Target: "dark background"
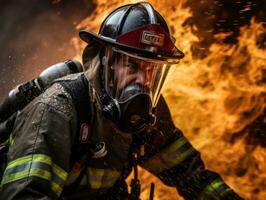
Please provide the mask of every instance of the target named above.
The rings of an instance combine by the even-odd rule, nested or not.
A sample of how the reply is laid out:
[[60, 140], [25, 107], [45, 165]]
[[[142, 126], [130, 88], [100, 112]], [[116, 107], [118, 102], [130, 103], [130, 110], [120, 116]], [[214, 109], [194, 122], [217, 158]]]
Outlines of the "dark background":
[[61, 1], [43, 0], [1, 0], [0, 13], [0, 45], [1, 49], [0, 58], [0, 98], [19, 83], [32, 79], [39, 74], [42, 70], [51, 65], [74, 57], [76, 53], [75, 50], [71, 44], [71, 39], [78, 36], [78, 31], [75, 27], [80, 21], [89, 15], [94, 8], [95, 4], [89, 0], [65, 0]]

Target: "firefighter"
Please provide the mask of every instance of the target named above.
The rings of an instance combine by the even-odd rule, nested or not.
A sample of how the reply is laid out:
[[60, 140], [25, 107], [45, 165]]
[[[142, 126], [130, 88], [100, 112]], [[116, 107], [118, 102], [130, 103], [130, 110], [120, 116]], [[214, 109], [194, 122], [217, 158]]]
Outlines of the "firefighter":
[[[30, 103], [18, 114], [12, 134], [12, 142], [8, 154], [8, 163], [1, 182], [1, 193], [0, 198], [4, 200], [21, 199], [139, 199], [139, 183], [136, 176], [130, 193], [125, 181], [132, 169], [139, 165], [162, 180], [165, 185], [176, 187], [180, 195], [189, 200], [204, 199], [237, 200], [242, 198], [226, 185], [219, 175], [205, 168], [199, 153], [191, 145], [183, 135], [181, 131], [174, 126], [166, 102], [161, 95], [161, 89], [170, 67], [178, 62], [185, 55], [175, 45], [165, 20], [149, 3], [142, 2], [119, 7], [106, 17], [101, 26], [99, 34], [86, 31], [80, 31], [79, 35], [88, 45], [83, 52], [83, 64], [86, 69], [85, 73], [68, 76], [55, 83]], [[77, 80], [82, 80], [83, 86], [70, 85]], [[85, 115], [84, 120], [80, 120], [80, 115]]]

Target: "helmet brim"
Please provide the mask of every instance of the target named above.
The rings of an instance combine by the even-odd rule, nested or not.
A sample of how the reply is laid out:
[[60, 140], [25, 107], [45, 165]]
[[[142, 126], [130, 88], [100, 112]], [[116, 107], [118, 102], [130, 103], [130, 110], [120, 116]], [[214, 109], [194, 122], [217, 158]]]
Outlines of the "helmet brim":
[[184, 58], [184, 53], [181, 51], [176, 47], [175, 48], [174, 53], [168, 54], [170, 53], [162, 53], [154, 52], [143, 49], [138, 48], [129, 46], [121, 43], [119, 43], [115, 40], [108, 37], [106, 37], [96, 33], [83, 30], [82, 29], [79, 33], [80, 38], [84, 41], [89, 44], [94, 40], [100, 42], [105, 43], [127, 52], [134, 53], [138, 54], [139, 56], [148, 58], [156, 60], [168, 62], [173, 63], [178, 63], [180, 59]]

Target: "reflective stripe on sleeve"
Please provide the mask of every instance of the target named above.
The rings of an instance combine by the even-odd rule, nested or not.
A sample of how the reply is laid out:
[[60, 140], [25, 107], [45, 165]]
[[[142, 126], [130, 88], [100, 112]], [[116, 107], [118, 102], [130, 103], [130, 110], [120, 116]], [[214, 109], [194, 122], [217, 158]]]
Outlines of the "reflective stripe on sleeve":
[[53, 163], [50, 157], [42, 154], [34, 154], [17, 159], [9, 163], [8, 164], [3, 176], [1, 184], [2, 185], [16, 181], [17, 181], [24, 178], [31, 177], [38, 177], [45, 180], [49, 181], [51, 185], [51, 189], [59, 196], [61, 193], [63, 189], [63, 187], [67, 177], [67, 173], [62, 169], [60, 167]]
[[118, 178], [120, 176], [121, 172], [114, 170], [108, 169], [104, 169], [88, 168], [88, 177], [90, 186], [92, 189], [96, 189], [107, 188], [112, 187]]
[[141, 166], [150, 171], [153, 173], [157, 174], [167, 169], [169, 169], [179, 164], [187, 158], [196, 153], [196, 151], [184, 137], [181, 137], [170, 145], [170, 146], [163, 150], [159, 153], [155, 155], [143, 163]]
[[[77, 172], [70, 172], [68, 175], [67, 179], [65, 183], [66, 186], [68, 186], [72, 184], [73, 184], [80, 174], [81, 171]], [[83, 186], [88, 185], [87, 177], [85, 174], [82, 178], [80, 184], [79, 182], [79, 186]]]
[[221, 179], [216, 179], [208, 185], [207, 185], [203, 191], [200, 195], [200, 200], [205, 200], [212, 199], [219, 200], [223, 198], [223, 197], [229, 193], [233, 192], [233, 190], [228, 187]]

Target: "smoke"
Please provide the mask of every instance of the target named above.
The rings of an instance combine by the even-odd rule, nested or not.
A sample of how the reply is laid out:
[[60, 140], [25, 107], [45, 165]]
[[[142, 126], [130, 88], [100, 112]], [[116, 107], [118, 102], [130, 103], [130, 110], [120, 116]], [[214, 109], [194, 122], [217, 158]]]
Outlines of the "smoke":
[[91, 0], [63, 0], [59, 1], [49, 0], [4, 0], [1, 1], [0, 14], [0, 25], [1, 29], [0, 40], [0, 45], [2, 49], [0, 56], [0, 82], [1, 86], [0, 91], [1, 96], [5, 94], [16, 85], [21, 82], [26, 81], [35, 77], [46, 67], [61, 61], [72, 58], [76, 55], [76, 51], [71, 43], [72, 37], [77, 37], [78, 33], [75, 27], [82, 19], [89, 15], [96, 5]]

